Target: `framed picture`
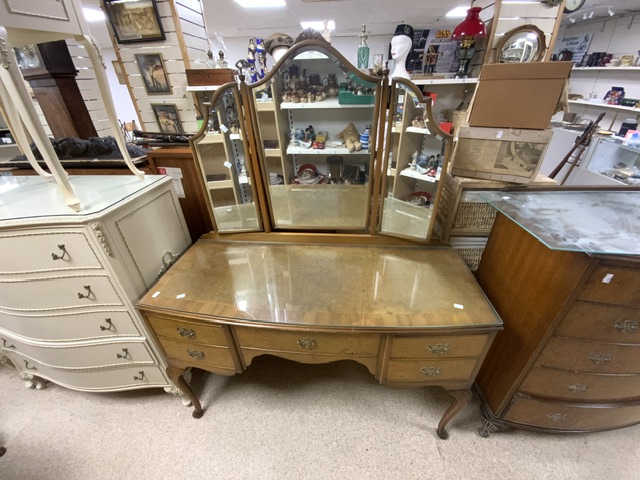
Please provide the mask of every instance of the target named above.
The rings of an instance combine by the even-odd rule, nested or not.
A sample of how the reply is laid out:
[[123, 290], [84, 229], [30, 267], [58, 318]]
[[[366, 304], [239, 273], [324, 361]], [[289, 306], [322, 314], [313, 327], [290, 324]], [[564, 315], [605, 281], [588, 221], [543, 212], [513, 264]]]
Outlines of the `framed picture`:
[[117, 61], [112, 61], [112, 64], [115, 72], [118, 79], [119, 84], [123, 84], [122, 85], [126, 84], [124, 73], [121, 67], [121, 64]]
[[161, 53], [150, 53], [146, 54], [135, 54], [135, 58], [140, 70], [146, 90], [148, 95], [167, 94], [171, 94], [172, 91], [164, 65], [163, 59]]
[[156, 118], [156, 120], [160, 128], [160, 132], [171, 134], [179, 134], [184, 132], [178, 115], [177, 106], [174, 104], [151, 104], [152, 109]]
[[121, 44], [161, 40], [165, 40], [165, 36], [160, 19], [155, 0], [103, 0], [106, 13], [116, 39], [117, 43]]

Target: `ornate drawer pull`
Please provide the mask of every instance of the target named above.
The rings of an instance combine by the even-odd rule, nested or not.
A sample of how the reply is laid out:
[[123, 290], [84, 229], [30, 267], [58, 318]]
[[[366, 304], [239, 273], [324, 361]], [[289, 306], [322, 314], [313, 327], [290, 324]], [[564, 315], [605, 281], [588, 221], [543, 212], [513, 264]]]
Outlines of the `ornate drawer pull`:
[[583, 384], [577, 383], [575, 384], [568, 384], [567, 387], [572, 393], [585, 392], [587, 391], [587, 386]]
[[305, 349], [309, 350], [317, 348], [318, 344], [316, 340], [312, 338], [303, 338], [297, 340], [297, 344], [301, 347]]
[[445, 344], [439, 343], [440, 344], [435, 344], [427, 346], [427, 350], [431, 353], [435, 355], [442, 355], [446, 353], [450, 348], [450, 344], [446, 343]]
[[29, 366], [29, 362], [26, 360], [24, 360], [25, 366], [26, 369], [31, 370], [37, 370], [37, 368], [35, 367], [31, 367]]
[[180, 327], [177, 327], [177, 331], [179, 335], [185, 338], [191, 339], [196, 337], [196, 333], [194, 330]]
[[115, 355], [118, 357], [116, 358], [123, 358], [121, 359], [131, 358], [131, 356], [128, 350], [128, 348], [122, 348], [122, 352], [124, 352], [124, 354], [117, 353], [119, 354]]
[[101, 331], [112, 330], [112, 327], [114, 327], [111, 318], [106, 318], [105, 321], [109, 326], [107, 327], [100, 325], [100, 329]]
[[14, 349], [17, 348], [13, 345], [8, 345], [6, 339], [2, 338], [3, 346], [5, 348]]
[[598, 365], [610, 362], [612, 359], [612, 355], [599, 353], [591, 353], [588, 357], [592, 362]]
[[134, 374], [134, 380], [142, 381], [147, 380], [145, 375], [144, 371], [139, 371], [139, 375], [141, 376], [135, 376]]
[[56, 253], [52, 253], [51, 255], [53, 260], [63, 260], [66, 255], [67, 257], [68, 253], [64, 244], [59, 244], [58, 247], [62, 252], [62, 255], [57, 255]]
[[440, 368], [434, 367], [425, 367], [421, 369], [421, 373], [426, 376], [435, 376], [440, 375], [441, 371]]
[[614, 324], [614, 328], [624, 333], [634, 333], [638, 330], [639, 322], [635, 321], [619, 319]]
[[554, 413], [552, 414], [547, 414], [546, 416], [552, 421], [556, 423], [562, 422], [566, 422], [567, 420], [567, 415], [565, 414], [558, 413]]
[[89, 285], [85, 285], [84, 288], [87, 293], [86, 294], [78, 293], [78, 298], [80, 299], [87, 298], [87, 300], [90, 296], [94, 296], [93, 291], [92, 293], [91, 286]]
[[188, 349], [187, 352], [188, 355], [193, 358], [202, 360], [203, 359], [205, 358], [205, 353], [201, 351], [199, 351]]

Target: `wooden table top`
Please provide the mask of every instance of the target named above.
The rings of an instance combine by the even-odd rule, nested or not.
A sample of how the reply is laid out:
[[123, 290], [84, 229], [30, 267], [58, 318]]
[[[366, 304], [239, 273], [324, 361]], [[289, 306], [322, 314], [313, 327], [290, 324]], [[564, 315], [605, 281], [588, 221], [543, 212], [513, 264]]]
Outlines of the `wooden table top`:
[[296, 243], [259, 243], [202, 239], [192, 246], [139, 302], [138, 307], [148, 312], [163, 312], [203, 319], [211, 316], [232, 322], [305, 327], [330, 327], [338, 329], [412, 329], [478, 327], [499, 327], [502, 323], [477, 284], [473, 275], [455, 249], [438, 247], [407, 247], [300, 244]]

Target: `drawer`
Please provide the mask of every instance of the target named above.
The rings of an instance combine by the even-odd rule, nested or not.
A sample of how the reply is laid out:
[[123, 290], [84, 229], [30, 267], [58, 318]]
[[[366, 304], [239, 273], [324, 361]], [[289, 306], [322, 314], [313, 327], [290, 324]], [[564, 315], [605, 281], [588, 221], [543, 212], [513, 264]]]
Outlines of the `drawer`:
[[170, 385], [162, 371], [158, 366], [141, 366], [95, 370], [78, 370], [60, 369], [42, 364], [14, 353], [8, 353], [8, 357], [20, 371], [44, 378], [66, 387], [79, 390], [92, 391], [127, 390], [132, 389], [154, 387], [164, 387]]
[[605, 304], [576, 301], [571, 308], [556, 331], [556, 335], [572, 337], [603, 342], [640, 344], [640, 308], [625, 307]]
[[579, 293], [579, 299], [602, 303], [624, 305], [636, 306], [640, 307], [640, 270], [636, 269], [603, 265], [599, 265], [593, 272], [584, 286]]
[[486, 344], [489, 339], [489, 335], [476, 335], [444, 336], [440, 337], [436, 336], [421, 335], [423, 336], [395, 336], [392, 343], [391, 358], [435, 358], [458, 357], [477, 357], [482, 353]]
[[206, 366], [220, 367], [228, 369], [236, 369], [230, 348], [199, 345], [192, 344], [188, 342], [168, 340], [164, 338], [159, 338], [160, 342], [168, 358], [169, 357], [184, 361], [195, 367], [201, 366], [206, 370]]
[[57, 231], [40, 231], [24, 232], [17, 234], [8, 234], [0, 236], [0, 273], [9, 273], [43, 271], [51, 271], [77, 269], [102, 269], [103, 267], [83, 231]]
[[448, 381], [455, 381], [470, 380], [476, 365], [477, 359], [446, 359], [428, 360], [390, 360], [386, 378], [386, 382], [415, 382], [429, 384], [437, 384]]
[[5, 335], [0, 335], [0, 350], [5, 351], [14, 350], [41, 363], [56, 367], [73, 368], [86, 368], [132, 364], [140, 365], [156, 363], [145, 344], [141, 342], [123, 342], [104, 344], [58, 345], [53, 343], [45, 346], [35, 345], [13, 339]]
[[589, 406], [580, 406], [528, 398], [517, 397], [505, 415], [504, 419], [524, 425], [571, 431], [582, 431], [617, 428], [634, 424], [640, 422], [640, 405], [629, 406], [625, 405], [613, 407]]
[[322, 333], [299, 331], [276, 331], [259, 328], [236, 327], [235, 331], [241, 348], [255, 348], [265, 350], [271, 350], [295, 352], [309, 352], [315, 354], [331, 354], [365, 356], [378, 356], [380, 338], [379, 334], [350, 333]]
[[175, 340], [186, 341], [213, 346], [229, 347], [225, 330], [222, 326], [212, 325], [206, 325], [179, 320], [175, 320], [147, 315], [147, 319], [153, 330], [157, 336]]
[[535, 364], [562, 369], [596, 373], [623, 374], [640, 374], [640, 345], [619, 345], [584, 341], [565, 338], [551, 337]]
[[137, 337], [141, 335], [128, 311], [101, 311], [99, 312], [66, 312], [53, 315], [28, 315], [0, 312], [0, 327], [21, 336], [36, 340], [47, 341], [78, 340], [100, 338], [113, 338], [122, 336]]
[[571, 401], [597, 401], [603, 403], [640, 398], [640, 375], [614, 375], [582, 373], [564, 370], [552, 369], [536, 365], [527, 376], [520, 389], [524, 393], [532, 395]]
[[0, 306], [7, 309], [27, 311], [35, 311], [53, 309], [63, 309], [73, 307], [98, 306], [109, 306], [122, 305], [123, 303], [109, 278], [105, 276], [90, 276], [79, 275], [53, 278], [37, 278], [18, 281], [0, 281]]

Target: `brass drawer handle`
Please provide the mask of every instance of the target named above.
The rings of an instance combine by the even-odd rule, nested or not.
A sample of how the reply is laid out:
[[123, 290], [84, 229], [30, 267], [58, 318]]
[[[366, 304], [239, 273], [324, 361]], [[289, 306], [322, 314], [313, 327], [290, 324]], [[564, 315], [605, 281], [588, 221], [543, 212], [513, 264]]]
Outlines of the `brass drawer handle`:
[[185, 338], [191, 339], [196, 337], [196, 333], [193, 329], [189, 329], [180, 327], [177, 327], [177, 331], [179, 335]]
[[144, 371], [139, 371], [139, 376], [134, 375], [134, 380], [143, 381], [147, 380], [147, 379], [145, 375]]
[[31, 370], [37, 370], [37, 368], [35, 367], [31, 367], [29, 366], [29, 362], [26, 360], [24, 360], [25, 366], [26, 369]]
[[55, 260], [63, 260], [66, 255], [67, 257], [68, 253], [64, 244], [60, 244], [56, 246], [62, 251], [62, 255], [59, 255], [55, 253], [51, 253], [52, 259]]
[[435, 376], [440, 375], [441, 371], [441, 369], [437, 367], [425, 367], [421, 369], [421, 373], [426, 376]]
[[297, 344], [304, 349], [311, 350], [317, 348], [318, 344], [317, 340], [312, 338], [302, 338], [297, 340]]
[[205, 353], [201, 351], [199, 351], [188, 349], [187, 352], [188, 355], [193, 358], [202, 360], [203, 359], [205, 358]]
[[13, 349], [17, 348], [12, 344], [12, 345], [7, 344], [7, 343], [6, 339], [2, 338], [3, 346], [5, 348]]
[[577, 383], [575, 384], [568, 384], [567, 387], [572, 393], [585, 392], [587, 391], [587, 386], [583, 384]]
[[106, 318], [105, 321], [109, 326], [107, 327], [100, 325], [100, 330], [103, 331], [112, 330], [112, 329], [114, 326], [112, 322], [111, 318]]
[[626, 333], [634, 333], [638, 330], [639, 322], [635, 321], [619, 319], [614, 323], [614, 327], [621, 332]]
[[79, 299], [87, 298], [87, 299], [92, 296], [94, 296], [93, 291], [92, 293], [91, 286], [89, 285], [85, 285], [84, 288], [87, 293], [85, 294], [80, 293], [80, 292], [77, 294]]
[[612, 359], [612, 355], [600, 353], [591, 353], [588, 357], [594, 364], [599, 365], [601, 364], [610, 362]]
[[442, 355], [446, 353], [450, 348], [450, 344], [446, 343], [445, 344], [439, 343], [440, 344], [435, 344], [427, 346], [427, 350], [431, 353], [435, 355]]
[[562, 422], [566, 422], [567, 420], [567, 415], [565, 414], [558, 413], [554, 413], [552, 414], [547, 414], [546, 416], [552, 421], [556, 423]]
[[119, 358], [124, 359], [131, 358], [131, 356], [128, 350], [128, 348], [122, 348], [123, 355], [119, 353], [116, 355], [118, 359]]

